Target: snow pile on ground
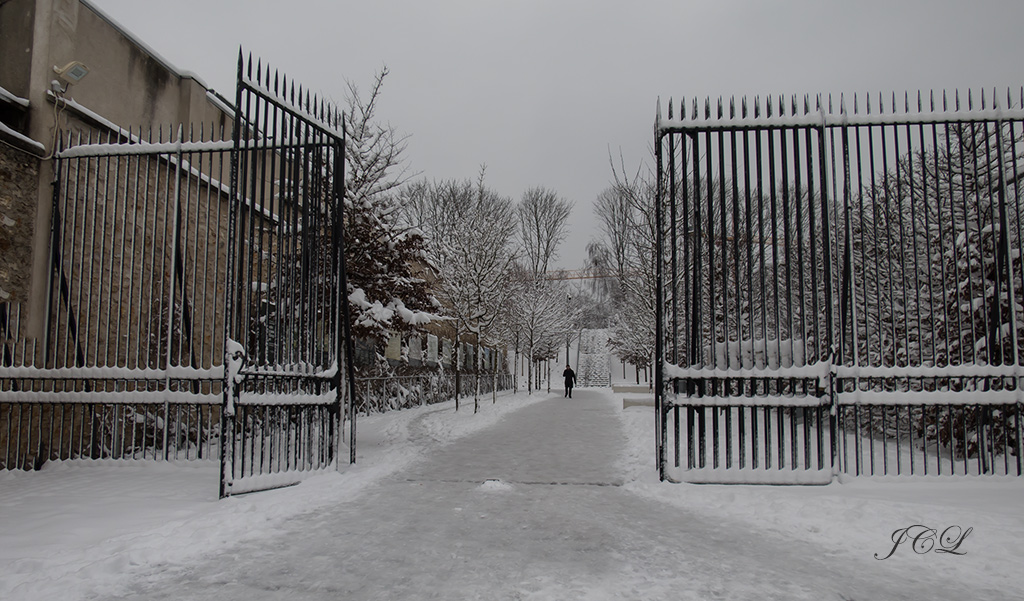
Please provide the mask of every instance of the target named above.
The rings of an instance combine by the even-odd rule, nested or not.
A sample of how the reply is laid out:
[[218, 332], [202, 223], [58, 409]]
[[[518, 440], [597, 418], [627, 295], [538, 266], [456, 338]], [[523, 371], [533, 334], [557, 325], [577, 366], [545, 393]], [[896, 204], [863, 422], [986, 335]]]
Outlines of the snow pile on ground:
[[508, 491], [513, 489], [513, 485], [496, 479], [489, 479], [479, 486], [479, 490], [486, 492], [501, 492]]
[[78, 600], [84, 582], [91, 588], [118, 578], [128, 569], [179, 562], [243, 541], [272, 535], [286, 518], [355, 497], [368, 486], [414, 461], [426, 450], [495, 424], [504, 414], [543, 399], [543, 395], [499, 394], [496, 404], [482, 399], [479, 414], [464, 400], [458, 413], [451, 402], [362, 417], [358, 420], [357, 464], [343, 466], [343, 473], [331, 472], [312, 477], [297, 486], [218, 500], [219, 461], [168, 463], [149, 461], [68, 461], [47, 463], [40, 472], [0, 471], [0, 599], [5, 601], [53, 599]]

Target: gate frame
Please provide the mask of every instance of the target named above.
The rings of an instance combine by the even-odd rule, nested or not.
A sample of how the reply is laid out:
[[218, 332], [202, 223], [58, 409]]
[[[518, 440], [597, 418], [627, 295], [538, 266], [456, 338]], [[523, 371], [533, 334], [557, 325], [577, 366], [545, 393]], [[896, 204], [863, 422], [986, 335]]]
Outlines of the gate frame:
[[[708, 405], [700, 402], [692, 402], [690, 386], [695, 381], [763, 380], [780, 377], [776, 370], [745, 369], [716, 366], [712, 368], [678, 366], [678, 309], [676, 299], [679, 289], [677, 255], [676, 209], [678, 190], [676, 183], [676, 137], [691, 135], [695, 137], [702, 133], [776, 130], [815, 130], [819, 132], [818, 141], [821, 212], [823, 219], [827, 219], [831, 210], [838, 222], [831, 226], [823, 224], [823, 241], [827, 246], [836, 236], [836, 252], [842, 252], [841, 262], [834, 267], [839, 271], [833, 275], [833, 266], [829, 264], [834, 252], [827, 247], [823, 252], [825, 283], [825, 319], [829, 353], [826, 360], [807, 365], [819, 373], [815, 374], [828, 400], [821, 405], [828, 408], [830, 416], [828, 426], [831, 451], [830, 470], [833, 478], [841, 474], [840, 462], [847, 461], [845, 446], [841, 458], [839, 435], [845, 436], [841, 444], [847, 445], [844, 423], [850, 407], [855, 412], [859, 407], [894, 406], [898, 422], [900, 407], [906, 407], [908, 421], [912, 419], [913, 407], [927, 407], [935, 401], [902, 398], [907, 393], [893, 392], [887, 399], [883, 393], [861, 392], [862, 379], [870, 378], [872, 367], [858, 365], [857, 334], [857, 302], [855, 291], [852, 228], [849, 213], [854, 194], [863, 193], [861, 188], [851, 189], [850, 129], [876, 126], [906, 126], [909, 139], [911, 126], [930, 126], [934, 129], [941, 125], [984, 122], [986, 136], [988, 123], [995, 123], [995, 135], [1002, 136], [1003, 126], [1008, 122], [1013, 133], [1013, 123], [1024, 121], [1024, 108], [1012, 108], [1014, 103], [1008, 91], [1006, 106], [1011, 108], [1001, 108], [995, 93], [990, 107], [986, 107], [984, 93], [981, 97], [981, 110], [975, 109], [970, 94], [968, 98], [969, 112], [960, 113], [959, 93], [956, 97], [957, 112], [947, 112], [944, 94], [942, 112], [936, 112], [934, 94], [931, 98], [931, 113], [924, 112], [920, 93], [918, 96], [918, 113], [911, 113], [909, 93], [906, 97], [906, 111], [901, 115], [897, 109], [895, 95], [892, 102], [892, 113], [885, 114], [884, 101], [879, 97], [880, 113], [871, 115], [869, 98], [867, 115], [859, 114], [856, 97], [852, 114], [847, 112], [844, 100], [840, 99], [839, 115], [833, 113], [831, 96], [827, 111], [821, 96], [817, 97], [816, 111], [811, 111], [809, 97], [804, 97], [803, 115], [797, 110], [797, 98], [793, 97], [791, 114], [786, 116], [786, 98], [779, 98], [779, 115], [772, 117], [771, 99], [768, 100], [768, 117], [759, 115], [760, 101], [755, 102], [753, 118], [748, 115], [746, 98], [742, 102], [741, 116], [737, 117], [734, 99], [730, 102], [729, 116], [724, 118], [721, 98], [718, 103], [718, 120], [712, 119], [710, 98], [705, 101], [704, 120], [698, 121], [696, 99], [690, 120], [686, 120], [686, 100], [680, 102], [680, 119], [673, 119], [673, 104], [670, 100], [667, 120], [662, 117], [661, 103], [659, 98], [654, 129], [654, 149], [657, 164], [655, 205], [657, 234], [656, 247], [656, 304], [659, 308], [656, 321], [655, 362], [655, 417], [656, 467], [662, 480], [671, 479], [667, 472], [669, 436], [668, 423], [669, 413], [675, 410], [675, 448], [677, 465], [679, 460], [679, 408], [686, 408], [691, 417], [695, 408]], [[957, 403], [962, 412], [977, 410], [982, 424], [979, 428], [992, 427], [990, 422], [986, 427], [984, 415], [992, 415], [986, 406], [1005, 405], [1002, 429], [1005, 442], [1009, 437], [1006, 431], [1015, 432], [1016, 476], [1024, 475], [1021, 464], [1021, 455], [1024, 448], [1021, 438], [1021, 419], [1024, 408], [1021, 373], [1022, 362], [1017, 347], [1017, 331], [1021, 324], [1017, 323], [1013, 328], [1013, 344], [1016, 360], [1011, 364], [984, 366], [987, 372], [979, 377], [978, 364], [961, 364], [944, 368], [941, 377], [984, 379], [983, 391], [963, 389], [963, 396], [978, 397], [973, 403]], [[996, 275], [997, 280], [1002, 277], [1004, 268], [1011, 305], [1015, 286], [1021, 282], [1015, 282], [1008, 238], [1009, 222], [1006, 216], [1006, 201], [1007, 189], [1002, 140], [997, 150], [1000, 182], [997, 190], [1000, 206], [1000, 239], [995, 250], [1000, 273]], [[895, 377], [909, 380], [936, 377], [930, 367], [909, 365], [905, 368], [882, 368], [888, 377], [894, 369], [901, 372]], [[728, 397], [714, 399], [711, 405], [719, 407], [760, 407], [764, 405], [751, 402], [729, 402]], [[672, 298], [670, 307], [666, 305], [666, 265], [671, 269]], [[836, 191], [836, 160], [842, 161], [843, 189]], [[831, 147], [833, 154], [830, 160], [825, 151], [825, 134], [832, 131]], [[1020, 228], [1020, 191], [1018, 177], [1011, 183], [1016, 187], [1018, 207], [1017, 223]], [[664, 163], [666, 149], [662, 139], [669, 135], [668, 147], [670, 166], [667, 175]], [[992, 382], [1010, 382], [1011, 389], [991, 390]], [[841, 134], [842, 156], [836, 159], [836, 130]], [[687, 170], [685, 141], [681, 153], [680, 168]], [[839, 287], [835, 294], [831, 290], [831, 279], [835, 276], [839, 277]], [[670, 235], [671, 257], [666, 257], [665, 236]], [[862, 473], [860, 452], [858, 448], [856, 474]], [[745, 192], [749, 195], [749, 166], [745, 166], [747, 180]], [[1008, 474], [1010, 450], [1003, 450]], [[851, 350], [844, 349], [848, 333], [851, 339]], [[924, 448], [925, 474], [928, 464], [926, 442]], [[843, 198], [829, 198], [829, 184], [832, 188], [832, 195], [841, 194]], [[684, 393], [680, 391], [680, 382], [686, 382], [688, 390]], [[942, 474], [942, 465], [936, 452], [937, 470]], [[832, 315], [833, 302], [839, 310], [838, 318]], [[673, 352], [669, 358], [667, 346], [671, 338]], [[796, 174], [807, 165], [801, 164], [794, 167]], [[1019, 106], [1024, 106], [1024, 89], [1022, 89]], [[669, 212], [669, 228], [665, 223], [666, 208]], [[985, 434], [979, 429], [977, 436], [983, 442]], [[1012, 412], [1015, 426], [1011, 426], [1010, 418], [1006, 414]], [[1010, 310], [1010, 318], [1012, 324], [1016, 312]], [[863, 171], [858, 163], [857, 172], [863, 178]], [[859, 129], [856, 152], [860, 152]], [[683, 403], [678, 401], [679, 394], [685, 394]], [[666, 321], [670, 313], [672, 322], [670, 328]], [[684, 199], [689, 190], [685, 185], [683, 191]], [[829, 181], [829, 165], [834, 177]], [[964, 425], [964, 445], [968, 434]], [[981, 467], [982, 455], [979, 451], [978, 462]], [[749, 155], [744, 151], [744, 166]], [[882, 153], [886, 152], [883, 132], [883, 144]], [[815, 204], [812, 190], [810, 204]], [[950, 419], [954, 405], [949, 405]], [[899, 153], [899, 145], [897, 140], [895, 152]], [[922, 148], [927, 148], [922, 135]], [[809, 155], [802, 160], [813, 161]], [[806, 147], [810, 147], [809, 132]], [[962, 419], [966, 420], [966, 413], [961, 413]], [[911, 459], [911, 473], [915, 463]], [[911, 327], [908, 316], [906, 327]], [[913, 147], [912, 141], [908, 141], [908, 147]], [[999, 389], [1008, 384], [999, 383]], [[845, 360], [848, 353], [853, 359]], [[735, 178], [736, 166], [734, 162], [733, 170]], [[1018, 249], [1022, 241], [1017, 239]], [[709, 178], [711, 173], [709, 160]], [[735, 137], [733, 150], [735, 154]]]
[[[336, 465], [345, 418], [350, 421], [349, 462], [356, 463], [356, 435], [354, 355], [347, 290], [348, 286], [345, 252], [344, 221], [346, 129], [344, 116], [333, 106], [306, 93], [299, 86], [297, 106], [295, 84], [286, 80], [280, 86], [276, 73], [271, 91], [270, 67], [257, 62], [255, 79], [251, 54], [246, 65], [240, 48], [238, 58], [231, 172], [227, 271], [225, 295], [225, 340], [224, 401], [221, 425], [222, 429], [220, 497], [296, 484], [306, 476], [309, 469], [322, 470]], [[328, 337], [332, 344], [326, 356], [334, 359], [334, 366], [315, 365], [313, 357], [301, 356], [300, 363], [313, 366], [314, 373], [297, 373], [280, 363], [264, 368], [247, 366], [244, 346], [231, 337], [242, 335], [235, 331], [235, 322], [244, 329], [239, 311], [245, 286], [254, 284], [240, 279], [236, 263], [245, 260], [238, 234], [241, 206], [266, 208], [266, 196], [249, 198], [246, 183], [240, 180], [240, 164], [246, 152], [264, 150], [277, 154], [284, 150], [308, 146], [325, 147], [334, 152], [330, 179], [319, 173], [314, 182], [327, 181], [330, 190], [327, 202], [334, 205], [334, 219], [330, 226], [334, 286], [329, 291], [334, 302], [320, 316], [333, 320], [334, 335]], [[318, 438], [322, 446], [316, 459], [307, 457], [301, 465], [285, 450], [285, 470], [263, 473], [264, 431], [260, 425], [260, 473], [248, 477], [270, 475], [238, 491], [236, 474], [237, 428], [243, 428], [241, 478], [245, 478], [245, 416], [240, 425], [237, 410], [247, 404], [288, 412], [286, 421], [291, 422], [293, 408], [305, 412], [327, 406], [327, 435]], [[265, 402], [259, 402], [260, 393], [252, 390], [249, 403], [242, 403], [242, 388], [258, 376], [265, 387], [271, 388], [275, 380], [294, 380], [300, 388], [318, 381], [323, 385], [334, 385], [334, 398], [329, 404], [293, 402], [282, 402], [278, 393], [265, 394]], [[271, 131], [270, 143], [260, 143], [260, 109], [265, 111], [262, 126], [267, 127], [267, 112], [273, 112], [272, 128], [278, 128], [277, 117], [281, 116], [280, 132]], [[300, 141], [272, 142], [275, 133], [294, 136], [296, 132], [287, 132], [286, 121], [304, 132]], [[274, 441], [281, 433], [271, 427], [270, 464], [274, 461]], [[303, 224], [292, 223], [293, 228], [303, 234], [302, 247], [305, 254], [307, 241]], [[242, 140], [243, 132], [252, 132], [253, 142]], [[288, 159], [280, 157], [282, 178]], [[286, 424], [285, 441], [290, 442], [290, 424]], [[302, 206], [303, 223], [311, 210]], [[254, 454], [255, 440], [249, 440], [250, 452]], [[265, 182], [261, 182], [259, 193], [266, 193]], [[342, 396], [348, 397], [342, 412]], [[312, 210], [319, 211], [326, 205], [319, 205]], [[257, 187], [254, 173], [252, 191]]]

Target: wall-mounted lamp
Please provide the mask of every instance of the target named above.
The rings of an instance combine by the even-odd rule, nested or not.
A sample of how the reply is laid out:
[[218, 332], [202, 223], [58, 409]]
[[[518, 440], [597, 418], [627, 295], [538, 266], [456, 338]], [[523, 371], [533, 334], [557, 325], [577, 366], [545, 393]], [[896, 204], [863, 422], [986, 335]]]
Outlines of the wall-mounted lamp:
[[79, 61], [72, 61], [61, 67], [54, 66], [53, 70], [57, 75], [59, 82], [55, 80], [55, 91], [62, 93], [66, 92], [68, 86], [74, 83], [77, 83], [86, 77], [90, 70], [86, 65]]

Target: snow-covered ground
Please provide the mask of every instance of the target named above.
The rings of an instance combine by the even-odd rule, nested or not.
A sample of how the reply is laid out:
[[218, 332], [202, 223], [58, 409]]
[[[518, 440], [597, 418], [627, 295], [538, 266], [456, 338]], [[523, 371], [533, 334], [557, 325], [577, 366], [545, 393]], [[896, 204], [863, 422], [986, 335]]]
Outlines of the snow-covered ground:
[[[0, 472], [0, 600], [103, 599], [109, 591], [123, 592], [140, 573], [150, 577], [243, 545], [258, 546], [261, 540], [273, 540], [295, 516], [359, 499], [393, 475], [463, 439], [510, 419], [512, 413], [552, 396], [519, 394], [500, 396], [497, 403], [482, 402], [480, 414], [465, 409], [455, 412], [452, 402], [360, 419], [358, 463], [339, 472], [320, 475], [289, 488], [218, 500], [216, 463], [171, 464], [148, 462], [53, 462], [39, 472]], [[620, 415], [625, 443], [594, 440], [594, 448], [614, 448], [620, 457], [613, 470], [621, 488], [595, 487], [586, 495], [624, 490], [645, 500], [644, 510], [685, 517], [705, 532], [722, 531], [722, 541], [702, 541], [724, 557], [741, 557], [748, 551], [744, 543], [826, 549], [819, 563], [833, 574], [884, 568], [884, 574], [904, 574], [909, 581], [934, 592], [935, 583], [955, 582], [979, 599], [1024, 599], [1024, 483], [1019, 479], [956, 481], [935, 478], [898, 481], [861, 480], [818, 487], [711, 486], [659, 483], [653, 468], [653, 413], [647, 406], [607, 412], [608, 407], [621, 407], [621, 398], [605, 390], [583, 391], [609, 415]], [[725, 598], [752, 598], [750, 589], [725, 577], [711, 590], [692, 574], [693, 588], [684, 585], [686, 574], [665, 574], [657, 566], [626, 560], [634, 583], [670, 582], [680, 598], [700, 598], [710, 590], [721, 591]], [[921, 524], [941, 532], [948, 528], [972, 529], [955, 553], [916, 553], [908, 541], [882, 562], [892, 547], [893, 531]], [[527, 435], [499, 452], [544, 463]], [[480, 485], [480, 491], [508, 494], [519, 485], [491, 480]], [[555, 581], [523, 598], [560, 599]], [[628, 589], [605, 584], [606, 598], [629, 598]], [[463, 466], [450, 464], [438, 481], [453, 483]], [[565, 508], [533, 504], [531, 511], [559, 515]], [[771, 558], [750, 557], [751, 564], [772, 571]], [[577, 547], [582, 562], [594, 551], [584, 540]], [[606, 438], [606, 429], [575, 433]], [[572, 598], [591, 598], [593, 588]], [[614, 502], [629, 508], [618, 492]], [[401, 537], [389, 543], [401, 549]], [[893, 598], [916, 598], [902, 593]]]

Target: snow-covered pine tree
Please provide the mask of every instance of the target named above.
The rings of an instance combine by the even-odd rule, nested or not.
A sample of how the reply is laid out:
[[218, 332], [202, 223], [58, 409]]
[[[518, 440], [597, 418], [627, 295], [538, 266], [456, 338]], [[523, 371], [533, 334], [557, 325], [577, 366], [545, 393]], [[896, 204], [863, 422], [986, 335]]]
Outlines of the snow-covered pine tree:
[[375, 117], [383, 83], [388, 71], [385, 66], [376, 76], [370, 93], [364, 97], [353, 83], [349, 83], [348, 111], [345, 116], [347, 134], [345, 216], [346, 260], [354, 336], [375, 340], [379, 346], [386, 343], [389, 331], [404, 332], [421, 326], [436, 318], [439, 305], [431, 293], [428, 279], [432, 276], [423, 236], [418, 230], [407, 227], [401, 223], [398, 189], [407, 180], [403, 156], [407, 140], [396, 133], [393, 127], [379, 123]]

